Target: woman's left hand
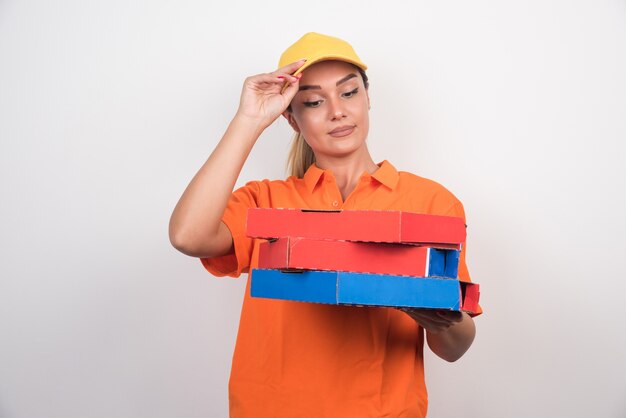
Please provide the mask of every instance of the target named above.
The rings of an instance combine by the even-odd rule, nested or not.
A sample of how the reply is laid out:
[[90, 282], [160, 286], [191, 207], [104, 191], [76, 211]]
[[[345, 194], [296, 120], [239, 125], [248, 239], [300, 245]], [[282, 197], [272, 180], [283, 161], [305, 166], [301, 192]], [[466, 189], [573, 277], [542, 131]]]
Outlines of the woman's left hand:
[[443, 310], [404, 308], [399, 308], [425, 329], [428, 345], [433, 352], [441, 358], [451, 362], [458, 360], [470, 347], [475, 337], [475, 325], [471, 317], [465, 312]]
[[402, 311], [406, 313], [423, 327], [428, 332], [436, 334], [449, 329], [450, 327], [463, 320], [463, 313], [458, 311], [439, 310], [427, 309], [405, 308], [398, 308]]

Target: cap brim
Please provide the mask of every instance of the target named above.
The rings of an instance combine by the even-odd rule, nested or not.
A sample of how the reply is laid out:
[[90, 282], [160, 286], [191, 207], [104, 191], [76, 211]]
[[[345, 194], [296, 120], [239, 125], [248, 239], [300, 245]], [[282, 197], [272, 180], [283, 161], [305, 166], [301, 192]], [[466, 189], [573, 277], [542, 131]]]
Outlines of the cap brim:
[[346, 62], [355, 65], [363, 70], [367, 70], [367, 66], [363, 63], [346, 57], [333, 55], [326, 55], [318, 57], [307, 59], [304, 65], [297, 69], [292, 75], [295, 76], [302, 72], [307, 68], [313, 65], [322, 61], [328, 61], [333, 60]]

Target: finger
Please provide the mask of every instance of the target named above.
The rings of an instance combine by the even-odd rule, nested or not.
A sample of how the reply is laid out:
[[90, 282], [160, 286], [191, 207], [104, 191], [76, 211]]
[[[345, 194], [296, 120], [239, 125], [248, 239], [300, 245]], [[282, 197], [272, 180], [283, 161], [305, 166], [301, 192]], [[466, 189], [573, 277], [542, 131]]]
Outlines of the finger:
[[437, 313], [440, 317], [445, 319], [453, 323], [457, 323], [462, 321], [463, 317], [463, 313], [458, 311], [446, 311], [438, 310]]
[[417, 308], [405, 308], [405, 312], [409, 313], [409, 312], [422, 317], [428, 318], [434, 320], [441, 320], [446, 318], [445, 313], [448, 311], [442, 310], [427, 309]]
[[289, 74], [283, 73], [276, 71], [277, 72], [259, 74], [252, 76], [248, 77], [245, 81], [245, 85], [250, 86], [248, 87], [264, 88], [265, 85], [282, 85], [281, 88], [282, 90], [284, 86], [298, 81], [301, 75], [293, 76]]
[[302, 73], [299, 74], [294, 76], [295, 75], [287, 74], [288, 73], [286, 73], [276, 72], [271, 74], [276, 74], [276, 78], [285, 81], [290, 82], [294, 82], [300, 79]]
[[451, 323], [445, 323], [434, 321], [429, 320], [424, 318], [419, 319], [413, 318], [419, 325], [427, 331], [433, 333], [438, 333], [446, 330], [451, 327]]
[[428, 318], [416, 318], [419, 323], [422, 324], [427, 324], [432, 327], [446, 327], [446, 328], [452, 325], [452, 323], [448, 321], [437, 320]]
[[306, 59], [301, 59], [299, 60], [294, 62], [286, 65], [278, 69], [276, 72], [287, 74], [291, 74], [295, 73], [298, 69], [304, 65], [306, 61]]
[[284, 82], [284, 77], [280, 77], [276, 75], [271, 73], [265, 74], [260, 74], [253, 76], [247, 78], [244, 84], [245, 87], [256, 89], [265, 89], [271, 87], [276, 86], [280, 87]]
[[446, 331], [462, 320], [464, 314], [462, 312], [442, 310], [421, 309], [409, 308], [399, 308], [407, 314], [427, 331], [436, 334]]
[[439, 326], [427, 327], [423, 327], [427, 332], [433, 334], [438, 334], [447, 331], [450, 327], [450, 325], [447, 325], [443, 326]]
[[297, 61], [280, 68], [270, 73], [263, 73], [248, 77], [248, 81], [260, 83], [272, 83], [277, 81], [275, 80], [280, 80], [280, 82], [284, 82], [285, 80], [293, 82], [296, 81], [296, 76], [292, 75], [295, 71], [301, 67], [307, 61], [304, 59]]
[[408, 314], [411, 318], [426, 327], [437, 326], [448, 326], [452, 323], [446, 319], [439, 316], [436, 312], [432, 311], [417, 309], [405, 308], [401, 310]]
[[302, 72], [295, 77], [291, 76], [290, 80], [285, 80], [285, 83], [281, 89], [281, 94], [285, 95], [290, 100], [294, 97], [297, 92], [299, 88], [299, 81], [302, 76]]

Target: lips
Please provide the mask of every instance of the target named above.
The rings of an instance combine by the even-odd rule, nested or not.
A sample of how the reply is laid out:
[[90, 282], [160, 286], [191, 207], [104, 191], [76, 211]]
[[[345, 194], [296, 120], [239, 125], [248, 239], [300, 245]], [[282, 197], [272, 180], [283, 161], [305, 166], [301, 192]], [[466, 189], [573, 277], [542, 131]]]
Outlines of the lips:
[[344, 125], [346, 126], [341, 126], [334, 129], [328, 133], [330, 136], [337, 137], [341, 137], [349, 135], [354, 131], [355, 127], [354, 125]]

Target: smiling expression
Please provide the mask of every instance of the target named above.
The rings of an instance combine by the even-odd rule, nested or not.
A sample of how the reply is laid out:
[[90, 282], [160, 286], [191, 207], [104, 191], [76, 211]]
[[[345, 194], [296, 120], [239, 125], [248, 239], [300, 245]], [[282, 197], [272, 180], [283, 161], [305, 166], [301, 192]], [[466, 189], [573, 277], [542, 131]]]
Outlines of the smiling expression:
[[353, 65], [339, 61], [322, 61], [306, 69], [299, 83], [299, 90], [291, 103], [291, 112], [287, 111], [283, 114], [294, 129], [302, 134], [318, 159], [325, 157], [343, 157], [361, 149], [365, 144], [369, 128], [369, 96], [359, 72]]

